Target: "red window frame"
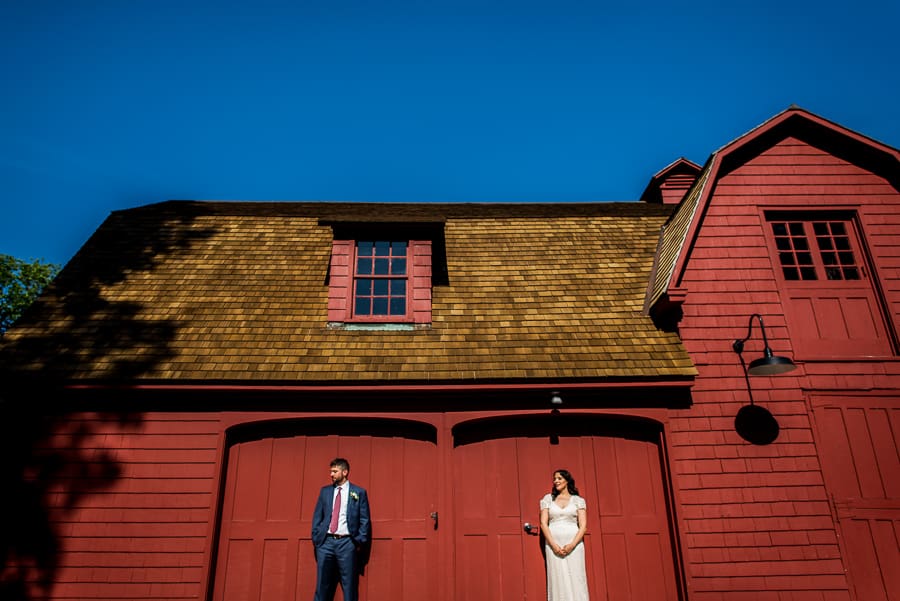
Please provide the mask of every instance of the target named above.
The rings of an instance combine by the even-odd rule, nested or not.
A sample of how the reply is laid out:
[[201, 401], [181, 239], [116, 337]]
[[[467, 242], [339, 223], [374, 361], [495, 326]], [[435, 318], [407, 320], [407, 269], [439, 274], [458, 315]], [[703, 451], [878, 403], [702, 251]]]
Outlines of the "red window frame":
[[[376, 241], [371, 237], [359, 236], [352, 239], [334, 239], [329, 274], [329, 289], [328, 322], [335, 326], [343, 323], [380, 324], [431, 324], [432, 276], [432, 241], [407, 239], [391, 236], [389, 241], [406, 243], [405, 257], [393, 257], [406, 260], [406, 274], [371, 274], [359, 271], [360, 260], [367, 257], [359, 253], [359, 242]], [[405, 280], [404, 314], [366, 314], [357, 310], [356, 302], [357, 298], [390, 299], [390, 283], [387, 295], [383, 294], [383, 284], [379, 284], [378, 294], [374, 294], [374, 284], [371, 290], [357, 294], [360, 280], [378, 281]], [[374, 263], [379, 257], [367, 255], [370, 262], [375, 272]]]
[[410, 310], [409, 240], [357, 240], [354, 245], [350, 313], [351, 320], [355, 322], [390, 322], [407, 321]]
[[805, 213], [801, 214], [771, 214], [767, 216], [767, 233], [781, 280], [793, 285], [818, 282], [833, 286], [837, 282], [860, 282], [866, 279], [865, 257], [860, 246], [853, 217], [845, 214], [826, 214]]

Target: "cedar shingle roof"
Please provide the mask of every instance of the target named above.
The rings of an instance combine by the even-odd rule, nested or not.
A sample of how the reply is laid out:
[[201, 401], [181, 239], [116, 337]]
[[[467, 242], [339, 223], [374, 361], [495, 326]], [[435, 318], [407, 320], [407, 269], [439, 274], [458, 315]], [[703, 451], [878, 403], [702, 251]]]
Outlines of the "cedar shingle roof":
[[684, 248], [690, 227], [694, 221], [701, 198], [706, 190], [711, 170], [708, 162], [685, 197], [677, 207], [670, 220], [664, 225], [659, 237], [659, 245], [657, 251], [657, 266], [651, 277], [647, 306], [652, 306], [673, 286], [672, 277], [681, 254]]
[[[689, 379], [697, 372], [676, 334], [658, 331], [642, 309], [659, 230], [672, 208], [641, 203], [492, 204], [412, 204], [173, 201], [112, 213], [32, 308], [2, 340], [3, 359], [13, 368], [82, 382], [125, 378], [133, 382], [330, 383], [369, 382], [471, 383], [533, 379]], [[448, 282], [433, 289], [433, 327], [411, 331], [350, 331], [326, 327], [332, 222], [443, 222]]]

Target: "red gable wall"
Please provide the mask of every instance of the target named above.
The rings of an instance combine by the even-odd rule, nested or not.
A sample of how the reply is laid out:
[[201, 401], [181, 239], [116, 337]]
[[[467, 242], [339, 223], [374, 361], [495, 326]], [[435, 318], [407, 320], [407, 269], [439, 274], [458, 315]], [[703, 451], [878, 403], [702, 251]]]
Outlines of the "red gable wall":
[[[900, 467], [896, 458], [900, 440], [900, 364], [891, 352], [872, 358], [851, 343], [842, 346], [843, 357], [811, 361], [792, 340], [814, 338], [815, 332], [802, 331], [804, 321], [789, 323], [786, 296], [766, 240], [764, 210], [841, 208], [855, 212], [870, 254], [873, 279], [884, 296], [888, 328], [896, 332], [900, 300], [900, 193], [880, 176], [794, 138], [786, 138], [717, 180], [679, 286], [688, 291], [679, 331], [699, 371], [690, 411], [672, 413], [672, 466], [683, 519], [686, 566], [693, 600], [750, 599], [884, 599], [900, 593], [900, 586], [886, 565], [898, 565], [897, 529], [900, 525]], [[774, 445], [751, 445], [735, 432], [735, 415], [749, 401], [746, 381], [731, 343], [747, 334], [749, 315], [762, 314], [769, 342], [775, 354], [794, 358], [800, 369], [779, 376], [750, 378], [753, 400], [773, 413], [781, 428]], [[747, 362], [761, 355], [762, 342], [757, 322], [744, 354]]]

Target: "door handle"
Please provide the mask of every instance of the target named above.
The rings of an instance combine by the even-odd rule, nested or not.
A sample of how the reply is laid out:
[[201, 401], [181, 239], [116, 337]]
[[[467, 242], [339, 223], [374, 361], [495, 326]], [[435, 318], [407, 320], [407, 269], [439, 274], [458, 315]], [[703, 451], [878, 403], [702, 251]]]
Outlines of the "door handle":
[[526, 533], [537, 536], [540, 532], [540, 528], [528, 522], [523, 524], [523, 528]]
[[433, 527], [435, 531], [436, 530], [438, 529], [438, 513], [436, 510], [435, 512], [431, 512], [430, 516], [432, 520], [433, 519], [434, 523]]

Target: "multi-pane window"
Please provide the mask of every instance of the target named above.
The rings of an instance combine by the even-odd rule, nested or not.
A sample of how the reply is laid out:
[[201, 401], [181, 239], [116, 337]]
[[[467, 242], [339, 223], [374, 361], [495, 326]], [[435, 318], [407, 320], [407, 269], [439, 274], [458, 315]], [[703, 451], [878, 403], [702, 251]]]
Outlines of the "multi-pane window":
[[[432, 320], [432, 287], [435, 281], [432, 269], [433, 248], [443, 249], [443, 243], [435, 244], [435, 240], [442, 240], [442, 226], [429, 224], [353, 224], [335, 224], [328, 275], [328, 304], [327, 321], [330, 328], [364, 329], [369, 328], [395, 331], [428, 327]], [[438, 282], [446, 282], [446, 267], [438, 271]]]
[[778, 292], [783, 304], [784, 314], [795, 356], [807, 360], [894, 355], [897, 344], [886, 306], [877, 286], [877, 273], [869, 268], [867, 249], [861, 223], [853, 210], [802, 210], [769, 211], [765, 213], [768, 241], [774, 263], [780, 274]]
[[357, 241], [353, 285], [353, 312], [356, 317], [405, 316], [408, 310], [407, 298], [408, 294], [408, 243], [404, 241]]
[[851, 241], [850, 222], [846, 220], [776, 220], [770, 222], [781, 268], [785, 280], [862, 280], [862, 271]]

